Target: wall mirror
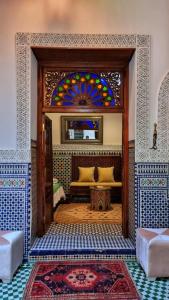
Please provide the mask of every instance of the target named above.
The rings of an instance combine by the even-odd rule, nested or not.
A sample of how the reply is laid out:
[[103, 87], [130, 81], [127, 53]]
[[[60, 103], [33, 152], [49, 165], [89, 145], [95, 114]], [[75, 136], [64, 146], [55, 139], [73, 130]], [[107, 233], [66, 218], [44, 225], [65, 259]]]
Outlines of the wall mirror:
[[73, 143], [98, 144], [103, 144], [103, 116], [61, 116], [61, 143]]

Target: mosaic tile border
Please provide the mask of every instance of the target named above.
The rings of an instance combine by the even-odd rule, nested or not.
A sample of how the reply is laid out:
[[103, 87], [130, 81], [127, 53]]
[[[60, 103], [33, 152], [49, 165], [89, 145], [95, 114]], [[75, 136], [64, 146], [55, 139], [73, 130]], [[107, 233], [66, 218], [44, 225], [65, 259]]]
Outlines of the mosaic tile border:
[[[143, 161], [147, 161], [147, 155], [145, 160], [144, 149], [149, 149], [149, 101], [150, 67], [150, 35], [122, 34], [123, 35], [92, 34], [66, 34], [44, 33], [16, 33], [16, 59], [17, 93], [17, 149], [25, 151], [24, 156], [26, 161], [30, 161], [30, 156], [27, 152], [30, 148], [30, 97], [31, 93], [30, 88], [31, 66], [31, 47], [34, 46], [52, 47], [97, 48], [136, 48], [136, 76], [137, 104], [136, 121], [137, 119], [136, 134], [137, 139], [136, 142], [136, 161]], [[7, 157], [8, 161], [13, 161], [14, 157], [9, 152]], [[151, 154], [148, 160], [148, 162], [151, 158]]]
[[156, 176], [160, 175], [164, 176], [164, 175], [168, 176], [169, 174], [169, 167], [168, 163], [161, 163], [151, 164], [149, 163], [139, 164], [140, 163], [136, 164], [136, 170], [135, 174], [138, 175], [148, 175], [146, 174], [151, 175], [149, 174], [153, 175], [157, 175]]
[[114, 259], [129, 260], [136, 261], [136, 255], [124, 254], [115, 254], [111, 255], [107, 254], [87, 254], [79, 255], [81, 254], [77, 254], [75, 255], [60, 255], [36, 256], [28, 256], [28, 260], [29, 262], [42, 261], [49, 260], [47, 261], [54, 260], [60, 261], [71, 260], [96, 260], [94, 259], [101, 260], [107, 260]]
[[15, 150], [11, 150], [7, 149], [5, 150], [0, 150], [0, 163], [29, 163], [31, 160], [31, 151], [29, 150], [19, 150], [21, 149]]
[[64, 144], [56, 145], [58, 144], [54, 145], [53, 146], [53, 151], [67, 151], [65, 152], [74, 151], [80, 151], [78, 152], [85, 151], [98, 151], [102, 153], [104, 151], [108, 152], [109, 150], [112, 154], [113, 151], [122, 153], [121, 152], [122, 150], [122, 146], [120, 145], [79, 145], [81, 144], [77, 145], [73, 144], [69, 145]]

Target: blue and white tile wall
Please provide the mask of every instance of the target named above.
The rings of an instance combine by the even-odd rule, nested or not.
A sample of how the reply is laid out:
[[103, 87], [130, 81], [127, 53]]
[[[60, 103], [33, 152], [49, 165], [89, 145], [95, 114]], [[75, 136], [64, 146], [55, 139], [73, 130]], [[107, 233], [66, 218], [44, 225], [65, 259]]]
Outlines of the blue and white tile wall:
[[30, 164], [14, 163], [6, 163], [8, 164], [2, 163], [4, 164], [0, 164], [0, 230], [20, 230], [24, 231], [24, 237], [25, 241], [24, 246], [24, 256], [26, 259], [30, 246], [30, 190], [31, 186], [30, 182], [31, 174], [31, 168]]
[[135, 170], [135, 151], [134, 140], [131, 147], [129, 143], [129, 199], [128, 208], [129, 206], [128, 213], [128, 225], [129, 237], [133, 240], [131, 241], [135, 242], [135, 229], [136, 225], [135, 218], [135, 182], [134, 178], [135, 178], [134, 174]]
[[31, 234], [30, 241], [31, 245], [32, 245], [36, 237], [37, 233], [37, 223], [38, 213], [37, 194], [37, 145], [36, 141], [31, 141], [31, 193], [30, 204], [31, 210], [30, 229], [30, 236]]
[[169, 163], [139, 163], [135, 165], [135, 192], [136, 214], [136, 227], [146, 227], [150, 228], [153, 227], [159, 228], [165, 227], [169, 228], [169, 192], [168, 194], [169, 188]]

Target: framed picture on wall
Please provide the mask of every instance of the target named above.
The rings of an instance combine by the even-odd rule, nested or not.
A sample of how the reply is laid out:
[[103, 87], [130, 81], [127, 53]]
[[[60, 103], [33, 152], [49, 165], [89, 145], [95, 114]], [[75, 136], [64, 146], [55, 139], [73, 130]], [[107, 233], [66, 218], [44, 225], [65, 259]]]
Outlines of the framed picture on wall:
[[103, 116], [61, 116], [61, 143], [64, 144], [78, 143], [79, 144], [103, 144]]

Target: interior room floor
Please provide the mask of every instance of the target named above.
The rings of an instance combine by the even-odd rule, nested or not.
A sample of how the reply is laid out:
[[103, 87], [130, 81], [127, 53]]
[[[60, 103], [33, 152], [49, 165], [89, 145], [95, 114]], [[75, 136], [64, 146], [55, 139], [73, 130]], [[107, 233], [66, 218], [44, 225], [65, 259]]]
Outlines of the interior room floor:
[[[132, 277], [135, 282], [138, 289], [142, 297], [142, 300], [168, 300], [169, 298], [169, 279], [158, 279], [152, 282], [152, 281], [147, 280], [143, 271], [139, 265], [134, 261], [126, 261], [129, 271]], [[4, 285], [1, 281], [0, 284], [0, 299], [3, 300], [21, 300], [23, 296], [23, 292], [30, 273], [32, 269], [33, 265], [33, 263], [24, 263], [18, 270], [14, 276], [14, 277], [11, 283], [5, 284]]]
[[80, 224], [84, 223], [88, 224], [92, 223], [93, 224], [121, 224], [122, 222], [122, 204], [118, 203], [111, 204], [111, 208], [105, 211], [101, 210], [95, 210], [91, 209], [91, 204], [89, 203], [70, 203], [68, 204], [60, 204], [56, 210], [54, 214], [54, 220], [59, 224]]
[[42, 237], [35, 240], [31, 248], [30, 256], [51, 255], [63, 255], [90, 254], [130, 254], [135, 254], [135, 245], [129, 238], [125, 239], [122, 235], [121, 225], [113, 224], [71, 224], [69, 225], [52, 223], [49, 229], [46, 234]]

